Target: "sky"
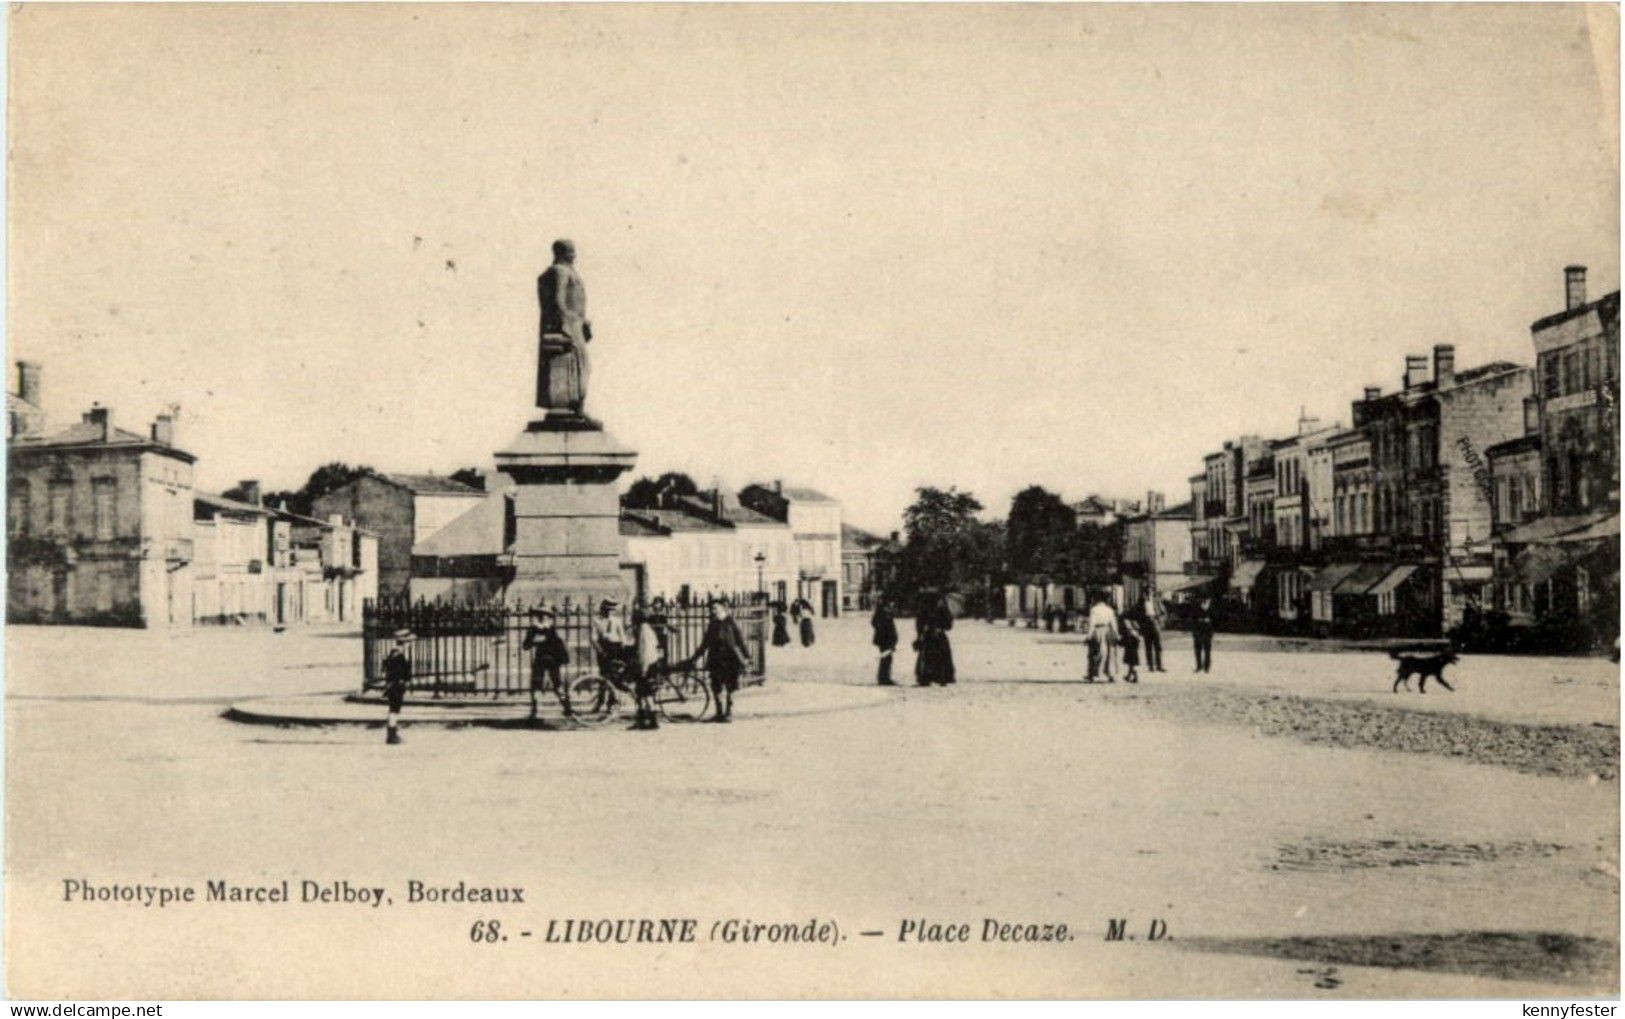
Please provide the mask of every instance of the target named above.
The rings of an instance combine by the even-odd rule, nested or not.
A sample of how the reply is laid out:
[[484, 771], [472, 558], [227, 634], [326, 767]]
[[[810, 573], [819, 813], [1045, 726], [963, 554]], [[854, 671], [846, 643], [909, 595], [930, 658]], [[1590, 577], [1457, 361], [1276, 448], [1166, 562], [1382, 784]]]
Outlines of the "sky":
[[246, 477], [289, 488], [331, 459], [411, 473], [484, 466], [533, 413], [537, 277], [560, 235], [575, 240], [595, 334], [588, 411], [640, 456], [634, 476], [676, 469], [735, 487], [775, 478], [828, 492], [858, 526], [892, 530], [917, 485], [959, 486], [1002, 515], [1016, 490], [1039, 483], [1069, 498], [1162, 490], [1181, 502], [1205, 452], [1239, 434], [1289, 435], [1300, 412], [1343, 421], [1364, 384], [1397, 387], [1405, 355], [1454, 342], [1459, 369], [1498, 358], [1532, 363], [1529, 323], [1562, 307], [1564, 265], [1589, 265], [1592, 297], [1619, 288], [1617, 15], [1612, 7], [1520, 6], [394, 6], [20, 6], [10, 16], [9, 354], [42, 362], [46, 410], [64, 425], [97, 400], [133, 429], [173, 402], [202, 487], [219, 491]]

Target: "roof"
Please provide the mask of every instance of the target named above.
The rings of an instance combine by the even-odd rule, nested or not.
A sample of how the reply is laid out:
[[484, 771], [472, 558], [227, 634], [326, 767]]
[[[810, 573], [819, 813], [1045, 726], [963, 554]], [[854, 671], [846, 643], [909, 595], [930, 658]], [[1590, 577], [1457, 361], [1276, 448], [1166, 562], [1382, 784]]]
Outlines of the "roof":
[[643, 519], [637, 516], [623, 512], [619, 519], [619, 531], [622, 536], [662, 536], [671, 533], [652, 521]]
[[264, 507], [227, 498], [223, 496], [195, 490], [193, 495], [194, 505], [200, 504], [216, 511], [267, 516], [271, 516], [271, 511]]
[[484, 497], [485, 492], [450, 478], [431, 474], [391, 474], [373, 475], [400, 487], [404, 488], [416, 494], [440, 494]]
[[678, 505], [675, 511], [717, 520], [734, 525], [763, 525], [784, 526], [784, 521], [739, 504], [733, 499], [725, 499], [718, 515], [708, 494], [674, 496], [672, 501]]
[[629, 517], [654, 525], [666, 533], [683, 532], [724, 531], [730, 529], [726, 524], [682, 510], [656, 510], [640, 509], [622, 512], [623, 518]]
[[842, 540], [843, 550], [865, 552], [898, 545], [889, 537], [881, 536], [857, 527], [842, 523]]
[[825, 502], [832, 503], [836, 500], [814, 489], [802, 487], [784, 487], [781, 494], [786, 498], [792, 501], [807, 502]]
[[190, 463], [195, 462], [196, 457], [180, 449], [115, 426], [111, 430], [111, 438], [103, 440], [103, 425], [90, 421], [81, 421], [50, 435], [40, 436], [36, 435], [22, 436], [13, 440], [12, 447], [17, 450], [72, 447], [127, 447], [133, 449], [147, 449], [168, 454]]
[[1465, 371], [1457, 372], [1454, 377], [1457, 385], [1493, 375], [1501, 374], [1509, 371], [1528, 370], [1526, 366], [1507, 361], [1494, 361]]
[[506, 505], [512, 497], [507, 492], [491, 493], [412, 548], [412, 556], [437, 557], [497, 555], [506, 551]]
[[1157, 519], [1176, 518], [1189, 518], [1194, 516], [1194, 501], [1188, 501], [1152, 514]]
[[1485, 457], [1503, 456], [1526, 452], [1538, 451], [1541, 446], [1541, 438], [1539, 433], [1531, 433], [1485, 447], [1484, 453]]
[[1597, 300], [1541, 318], [1531, 325], [1531, 330], [1537, 332], [1546, 329], [1570, 319], [1595, 311], [1606, 325], [1618, 319], [1620, 291], [1616, 290]]

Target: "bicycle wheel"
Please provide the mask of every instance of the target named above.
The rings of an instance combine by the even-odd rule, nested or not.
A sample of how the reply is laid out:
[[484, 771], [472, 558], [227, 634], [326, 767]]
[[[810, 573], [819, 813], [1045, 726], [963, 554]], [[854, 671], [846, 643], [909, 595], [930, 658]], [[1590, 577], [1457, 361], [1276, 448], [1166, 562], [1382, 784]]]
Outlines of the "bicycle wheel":
[[662, 716], [669, 721], [695, 721], [706, 717], [710, 710], [712, 701], [710, 689], [704, 679], [696, 673], [679, 673], [664, 677], [657, 687], [654, 696], [655, 703]]
[[614, 687], [601, 676], [591, 675], [576, 680], [569, 685], [569, 698], [576, 722], [586, 725], [600, 725], [611, 721], [618, 713], [619, 698]]

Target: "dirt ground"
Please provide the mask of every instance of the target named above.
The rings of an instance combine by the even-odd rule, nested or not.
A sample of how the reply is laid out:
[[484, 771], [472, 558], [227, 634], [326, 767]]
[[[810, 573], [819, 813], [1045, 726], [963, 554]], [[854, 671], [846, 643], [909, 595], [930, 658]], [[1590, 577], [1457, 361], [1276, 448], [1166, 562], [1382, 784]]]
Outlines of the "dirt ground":
[[[1392, 662], [1373, 652], [1270, 653], [1218, 638], [1211, 675], [1192, 675], [1188, 640], [1169, 635], [1168, 670], [1132, 686], [1079, 684], [1083, 649], [1075, 636], [963, 621], [953, 633], [962, 682], [950, 688], [899, 687], [877, 705], [638, 733], [409, 728], [396, 748], [370, 728], [286, 729], [232, 724], [219, 716], [233, 701], [353, 688], [360, 642], [342, 631], [197, 630], [174, 634], [14, 626], [6, 631], [8, 991], [23, 998], [316, 997], [1565, 997], [1618, 992], [1618, 668], [1601, 660], [1467, 657], [1448, 674], [1456, 693], [1391, 694]], [[96, 885], [266, 884], [385, 887], [389, 904], [194, 902], [165, 907], [62, 900], [69, 879]], [[872, 684], [867, 625], [856, 618], [821, 622], [815, 646], [774, 652], [770, 683]], [[695, 917], [698, 943], [562, 944], [545, 941], [549, 920]], [[734, 919], [784, 925], [834, 921], [844, 939], [831, 944], [711, 941], [713, 924]], [[407, 903], [409, 883], [525, 887], [525, 904]], [[1068, 926], [1068, 939], [1037, 944], [982, 941], [985, 922]], [[899, 941], [914, 927], [969, 925], [969, 944]], [[472, 942], [473, 923], [495, 919], [499, 940]], [[1123, 941], [1106, 938], [1111, 920], [1125, 920]]]

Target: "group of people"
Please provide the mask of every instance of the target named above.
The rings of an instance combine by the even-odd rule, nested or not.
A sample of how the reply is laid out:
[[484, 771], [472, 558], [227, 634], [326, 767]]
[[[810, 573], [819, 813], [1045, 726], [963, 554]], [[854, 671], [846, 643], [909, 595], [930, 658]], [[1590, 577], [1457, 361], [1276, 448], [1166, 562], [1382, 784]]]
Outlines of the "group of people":
[[798, 597], [787, 605], [782, 601], [775, 602], [772, 607], [773, 611], [772, 621], [773, 627], [772, 642], [775, 647], [785, 647], [792, 643], [789, 627], [791, 623], [795, 624], [798, 630], [800, 642], [803, 647], [811, 647], [815, 641], [814, 612], [812, 604], [804, 598]]
[[[607, 676], [612, 673], [631, 683], [637, 704], [632, 729], [651, 730], [660, 727], [653, 697], [663, 674], [690, 670], [703, 661], [717, 708], [710, 721], [724, 723], [732, 721], [733, 698], [743, 674], [752, 661], [744, 635], [725, 601], [712, 601], [706, 631], [692, 654], [679, 662], [667, 662], [668, 618], [658, 607], [633, 611], [630, 634], [622, 618], [618, 600], [604, 599], [592, 621], [592, 646], [600, 670]], [[569, 648], [558, 629], [558, 616], [551, 608], [533, 608], [520, 648], [529, 654], [530, 718], [538, 717], [540, 698], [548, 693], [556, 697], [566, 719], [576, 716], [564, 670], [571, 660]], [[415, 635], [405, 628], [393, 632], [393, 645], [383, 661], [387, 744], [400, 744], [399, 717], [413, 675], [409, 650]]]
[[[915, 667], [915, 686], [950, 685], [956, 682], [955, 667], [948, 633], [953, 627], [954, 617], [946, 597], [938, 592], [927, 592], [922, 596], [915, 618], [915, 638], [911, 648], [916, 652]], [[897, 686], [893, 676], [893, 663], [900, 640], [892, 607], [886, 597], [877, 598], [871, 621], [873, 636], [872, 641], [878, 652], [877, 683], [883, 686]]]
[[[1161, 633], [1167, 622], [1166, 611], [1154, 593], [1148, 592], [1144, 599], [1119, 614], [1105, 595], [1097, 596], [1087, 614], [1082, 628], [1086, 632], [1087, 660], [1085, 682], [1115, 682], [1120, 658], [1125, 682], [1138, 683], [1142, 652], [1147, 672], [1164, 672]], [[1195, 673], [1211, 672], [1214, 614], [1211, 598], [1203, 597], [1194, 606], [1190, 619], [1195, 659]]]

